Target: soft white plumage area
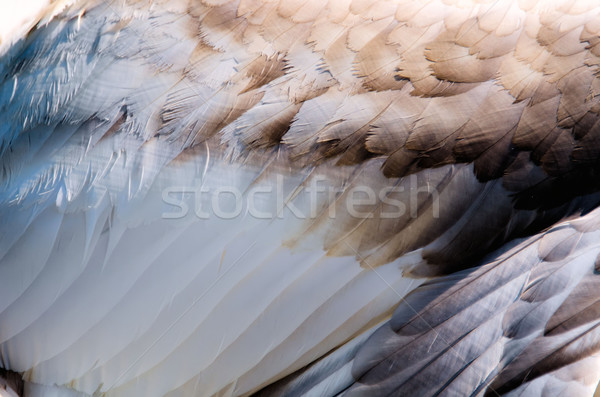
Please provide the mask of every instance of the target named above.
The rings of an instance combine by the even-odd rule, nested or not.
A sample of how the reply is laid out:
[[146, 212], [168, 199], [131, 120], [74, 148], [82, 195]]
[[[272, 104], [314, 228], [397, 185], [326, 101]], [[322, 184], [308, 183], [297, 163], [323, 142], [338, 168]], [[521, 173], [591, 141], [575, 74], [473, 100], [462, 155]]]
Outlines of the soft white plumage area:
[[49, 20], [52, 16], [57, 14], [66, 7], [74, 2], [74, 0], [24, 0], [16, 2], [9, 0], [0, 0], [0, 55], [4, 54], [7, 49], [14, 43], [21, 38], [40, 20], [40, 16], [43, 15]]
[[[229, 163], [207, 153], [165, 167], [150, 186], [136, 191], [135, 200], [119, 201], [132, 180], [128, 166], [114, 165], [109, 178], [97, 180], [92, 186], [87, 171], [101, 162], [81, 163], [47, 194], [56, 198], [21, 206], [7, 222], [12, 222], [15, 238], [2, 259], [1, 275], [0, 348], [3, 366], [25, 373], [25, 378], [33, 383], [66, 385], [89, 394], [99, 391], [118, 396], [145, 395], [211, 395], [226, 387], [235, 395], [256, 389], [274, 377], [302, 367], [387, 316], [401, 297], [422, 282], [402, 277], [404, 266], [393, 262], [374, 270], [361, 266], [353, 256], [330, 257], [316, 245], [289, 247], [286, 242], [295, 239], [308, 220], [296, 218], [287, 207], [278, 211], [277, 188], [285, 199], [306, 180], [309, 171], [291, 176], [288, 172]], [[254, 198], [255, 212], [276, 215], [264, 220], [253, 216], [245, 208], [239, 216], [224, 220], [212, 212], [207, 220], [197, 215], [215, 204], [211, 193], [223, 186], [243, 192], [243, 206], [247, 207], [249, 192], [257, 188]], [[181, 209], [163, 200], [177, 200], [180, 189], [191, 211], [182, 219], [173, 219]], [[304, 193], [293, 198], [294, 207], [309, 214], [311, 202]], [[88, 156], [106, 161], [113, 155], [99, 143]], [[219, 197], [217, 210], [231, 212], [226, 193]], [[149, 155], [145, 157], [144, 170], [163, 163]], [[327, 207], [328, 195], [320, 195], [315, 206], [321, 210]], [[201, 187], [211, 192], [198, 195], [200, 204], [189, 191]], [[273, 186], [273, 194], [259, 192]], [[11, 204], [4, 204], [4, 213], [10, 212]]]
[[48, 0], [25, 0], [17, 3], [7, 0], [0, 1], [0, 53], [3, 53], [6, 48], [12, 43], [15, 37], [24, 34], [36, 22], [35, 18], [41, 9], [46, 6], [49, 2]]

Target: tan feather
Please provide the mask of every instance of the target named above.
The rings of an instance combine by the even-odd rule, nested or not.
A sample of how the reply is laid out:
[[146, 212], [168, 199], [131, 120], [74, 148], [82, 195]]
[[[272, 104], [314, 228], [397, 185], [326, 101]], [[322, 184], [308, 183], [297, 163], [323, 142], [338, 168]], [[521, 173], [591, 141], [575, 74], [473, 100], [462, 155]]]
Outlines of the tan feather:
[[291, 18], [294, 22], [299, 23], [312, 22], [317, 18], [327, 3], [320, 0], [290, 0], [292, 1], [281, 2], [278, 9], [279, 13], [284, 17]]
[[556, 96], [534, 105], [525, 107], [512, 142], [518, 147], [527, 150], [533, 149], [539, 142], [550, 130], [554, 128], [557, 122], [556, 116], [558, 109], [560, 97]]
[[449, 12], [449, 7], [442, 2], [430, 1], [425, 3], [412, 1], [405, 1], [404, 4], [400, 5], [396, 14], [396, 20], [407, 23], [410, 26], [419, 27], [423, 28], [443, 21]]
[[389, 17], [376, 21], [360, 23], [349, 30], [347, 44], [350, 49], [354, 51], [359, 51], [378, 35], [390, 27], [394, 17]]
[[399, 90], [405, 85], [407, 81], [397, 76], [396, 71], [399, 59], [396, 48], [386, 42], [387, 32], [383, 32], [374, 38], [371, 42], [358, 52], [355, 62], [356, 73], [363, 78], [363, 86], [368, 89], [379, 91], [392, 90]]
[[278, 78], [284, 75], [285, 64], [282, 56], [277, 56], [269, 57], [265, 55], [261, 55], [248, 63], [247, 65], [240, 68], [239, 69], [245, 76], [250, 78], [250, 80], [244, 89], [239, 93], [244, 93], [255, 89], [265, 85]]
[[530, 37], [529, 34], [522, 34], [519, 38], [516, 45], [514, 53], [514, 57], [523, 62], [530, 65], [531, 68], [542, 73], [546, 64], [551, 55], [543, 46], [540, 46], [535, 37]]
[[276, 13], [277, 6], [277, 2], [266, 2], [259, 0], [240, 0], [237, 11], [237, 16], [246, 18], [250, 24], [257, 25], [262, 25], [270, 15]]
[[333, 116], [327, 126], [318, 132], [318, 143], [332, 142], [334, 145], [327, 154], [329, 155], [342, 154], [351, 147], [359, 145], [363, 147], [368, 133], [372, 125], [377, 123], [384, 113], [392, 106], [395, 96], [394, 91], [387, 91], [385, 92], [371, 92], [346, 98]]
[[501, 64], [498, 71], [499, 79], [505, 89], [506, 88], [517, 101], [521, 101], [532, 97], [536, 91], [538, 87], [544, 80], [543, 74], [531, 69], [524, 63], [512, 57], [507, 57]]
[[237, 18], [237, 8], [235, 4], [230, 3], [222, 6], [210, 9], [202, 19], [201, 30], [205, 41], [218, 50], [222, 51], [229, 48], [239, 46], [243, 37], [243, 33], [247, 25], [247, 21], [243, 18]]
[[[397, 2], [389, 1], [376, 1], [365, 9], [365, 7], [359, 12], [355, 12], [363, 18], [367, 19], [378, 20], [386, 18], [391, 15], [394, 15], [398, 7]], [[355, 2], [353, 0], [352, 8], [350, 9], [355, 10], [354, 6]]]
[[444, 29], [444, 22], [439, 22], [424, 28], [409, 26], [405, 24], [399, 24], [395, 26], [391, 33], [387, 36], [387, 41], [392, 44], [399, 44], [398, 52], [401, 54], [407, 51], [415, 51], [419, 48], [423, 48], [425, 44], [432, 41], [441, 34]]
[[358, 80], [353, 72], [352, 64], [357, 54], [346, 46], [347, 38], [347, 32], [346, 32], [335, 40], [327, 49], [323, 57], [332, 73], [335, 75], [341, 89], [351, 89], [355, 92], [367, 91]]
[[585, 52], [580, 52], [573, 55], [567, 56], [553, 56], [551, 62], [549, 59], [544, 65], [543, 70], [545, 74], [548, 74], [548, 81], [555, 83], [572, 71], [584, 65], [586, 56]]
[[269, 23], [261, 25], [259, 30], [263, 38], [278, 52], [285, 53], [291, 48], [300, 43], [304, 43], [310, 34], [310, 23], [302, 24], [297, 24], [290, 19], [282, 17], [274, 13], [269, 13]]
[[[424, 108], [431, 99], [427, 99], [409, 96], [400, 103], [394, 102], [381, 116], [372, 126], [365, 144], [368, 150], [373, 153], [382, 154], [391, 154], [398, 150], [405, 145], [408, 136], [414, 129], [415, 122], [421, 117]], [[401, 92], [408, 93], [411, 87], [405, 87]]]
[[558, 27], [542, 26], [538, 34], [537, 38], [540, 44], [548, 49], [552, 54], [560, 56], [569, 56], [584, 51], [586, 44], [579, 39], [583, 30], [583, 26], [577, 27], [569, 31], [561, 32]]
[[307, 41], [310, 43], [314, 43], [314, 50], [320, 52], [324, 52], [330, 49], [338, 39], [347, 35], [347, 29], [344, 25], [332, 22], [325, 18], [317, 21], [311, 28], [311, 31]]
[[[590, 110], [594, 103], [588, 99], [592, 82], [596, 78], [591, 68], [586, 67], [579, 67], [567, 73], [565, 77], [561, 79], [558, 84], [558, 88], [562, 94], [558, 110], [558, 122], [561, 127], [571, 127], [585, 115]], [[566, 89], [567, 85], [572, 88]]]
[[[481, 29], [487, 32], [495, 32], [497, 29], [499, 35], [508, 35], [518, 28], [521, 22], [518, 14], [520, 11], [516, 5], [512, 2], [492, 2], [487, 4], [482, 4], [479, 10], [477, 22], [480, 28]], [[516, 6], [516, 10], [513, 9]]]
[[503, 56], [514, 51], [515, 45], [522, 34], [521, 30], [518, 29], [509, 35], [505, 36], [498, 36], [494, 34], [489, 34], [484, 37], [470, 46], [470, 54], [475, 54], [477, 58], [484, 59]]
[[246, 112], [233, 123], [228, 126], [226, 134], [232, 134], [239, 137], [244, 144], [252, 148], [259, 148], [272, 146], [277, 144], [290, 127], [293, 119], [300, 107], [300, 105], [282, 101], [278, 102], [265, 103], [264, 98], [259, 105], [254, 107]]
[[515, 103], [513, 97], [507, 92], [499, 87], [494, 85], [487, 96], [466, 124], [462, 127], [457, 136], [458, 141], [454, 149], [457, 154], [468, 159], [473, 159], [499, 141], [515, 127], [516, 127], [520, 120], [525, 106], [525, 102]]
[[494, 142], [481, 153], [477, 154], [477, 157], [474, 161], [474, 171], [479, 181], [486, 181], [496, 179], [502, 177], [511, 158], [510, 154], [511, 150], [511, 142], [516, 128], [514, 128], [503, 135], [498, 141]]
[[426, 151], [438, 146], [452, 134], [456, 133], [462, 126], [466, 124], [481, 103], [486, 97], [490, 89], [490, 85], [482, 85], [474, 89], [465, 93], [448, 98], [434, 98], [425, 103], [428, 106], [423, 110], [414, 126], [406, 145], [407, 149], [418, 151]]
[[436, 41], [428, 44], [425, 53], [428, 60], [432, 62], [430, 66], [433, 70], [435, 75], [438, 79], [464, 83], [474, 83], [487, 81], [495, 75], [501, 63], [501, 58], [479, 59], [475, 56], [469, 54], [469, 49], [465, 47], [460, 46], [453, 42], [447, 41]]

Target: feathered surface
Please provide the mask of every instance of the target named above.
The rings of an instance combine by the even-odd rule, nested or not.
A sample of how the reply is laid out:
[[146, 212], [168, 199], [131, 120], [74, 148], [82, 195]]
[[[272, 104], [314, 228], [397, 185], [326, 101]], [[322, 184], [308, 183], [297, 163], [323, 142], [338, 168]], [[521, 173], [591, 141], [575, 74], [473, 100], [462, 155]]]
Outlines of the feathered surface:
[[599, 249], [600, 213], [594, 210], [600, 201], [600, 5], [590, 0], [541, 1], [223, 0], [79, 1], [70, 6], [57, 1], [41, 14], [37, 26], [5, 51], [0, 61], [0, 368], [22, 373], [29, 395], [185, 396], [240, 395], [261, 391], [266, 394], [433, 395], [555, 395], [592, 393], [600, 377]]

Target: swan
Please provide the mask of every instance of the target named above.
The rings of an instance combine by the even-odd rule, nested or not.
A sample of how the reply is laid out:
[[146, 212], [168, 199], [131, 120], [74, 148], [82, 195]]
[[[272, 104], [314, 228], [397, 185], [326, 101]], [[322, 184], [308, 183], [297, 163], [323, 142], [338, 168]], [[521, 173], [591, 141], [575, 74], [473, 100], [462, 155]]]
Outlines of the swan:
[[264, 396], [503, 395], [516, 396], [593, 395], [600, 378], [600, 99], [600, 4], [591, 0], [420, 0], [92, 0], [44, 1], [4, 14], [0, 51], [0, 394], [32, 396]]

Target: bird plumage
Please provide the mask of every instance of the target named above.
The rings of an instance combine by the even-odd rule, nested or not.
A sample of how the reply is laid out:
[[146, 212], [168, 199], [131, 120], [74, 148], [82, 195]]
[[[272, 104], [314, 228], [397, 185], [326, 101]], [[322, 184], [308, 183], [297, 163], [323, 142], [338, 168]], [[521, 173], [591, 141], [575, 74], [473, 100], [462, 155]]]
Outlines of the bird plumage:
[[0, 60], [0, 225], [0, 367], [22, 373], [33, 395], [56, 385], [88, 394], [123, 395], [240, 395], [254, 392], [298, 394], [450, 394], [591, 392], [598, 380], [598, 323], [595, 297], [599, 191], [598, 162], [600, 7], [592, 1], [277, 1], [82, 1], [70, 6], [54, 2], [27, 36], [6, 49]]

